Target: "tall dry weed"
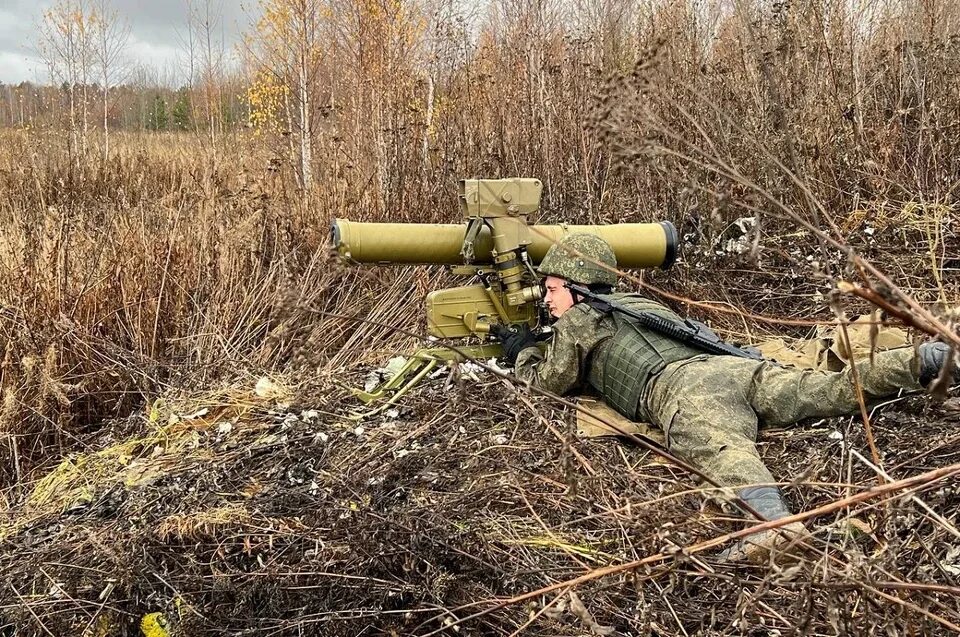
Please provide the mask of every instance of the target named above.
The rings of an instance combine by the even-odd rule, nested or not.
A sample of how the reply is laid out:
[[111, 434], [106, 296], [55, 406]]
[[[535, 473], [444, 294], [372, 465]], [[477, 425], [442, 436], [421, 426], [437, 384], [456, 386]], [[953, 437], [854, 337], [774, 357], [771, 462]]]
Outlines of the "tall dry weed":
[[170, 385], [199, 385], [243, 369], [267, 369], [293, 362], [315, 369], [332, 358], [338, 341], [356, 340], [355, 330], [329, 329], [330, 322], [303, 309], [326, 307], [326, 296], [343, 294], [350, 312], [362, 313], [377, 300], [357, 292], [364, 282], [356, 274], [330, 265], [326, 247], [330, 213], [319, 199], [307, 208], [286, 198], [284, 188], [275, 188], [266, 159], [254, 144], [238, 136], [234, 161], [215, 164], [210, 156], [196, 150], [193, 136], [122, 136], [115, 140], [117, 151], [106, 166], [91, 163], [74, 170], [55, 140], [22, 133], [5, 133], [0, 168], [5, 196], [0, 204], [0, 224], [4, 229], [0, 257], [0, 345], [5, 349], [2, 375], [4, 480], [24, 476], [39, 458], [57, 456], [80, 445], [102, 419], [127, 414]]
[[[810, 315], [825, 270], [842, 271], [844, 254], [821, 251], [815, 240], [792, 225], [786, 209], [836, 231], [925, 300], [955, 298], [957, 186], [960, 173], [960, 9], [948, 0], [849, 3], [676, 1], [623, 2], [494, 2], [483, 19], [467, 20], [447, 6], [421, 25], [408, 11], [401, 26], [379, 13], [370, 29], [340, 31], [319, 73], [311, 163], [314, 188], [302, 191], [292, 120], [258, 133], [237, 126], [211, 147], [203, 133], [115, 134], [109, 159], [72, 164], [56, 127], [2, 132], [0, 149], [0, 324], [4, 445], [3, 480], [28, 472], [41, 458], [76, 449], [104, 417], [126, 414], [169, 385], [201, 384], [243, 368], [339, 366], [362, 358], [378, 358], [396, 345], [390, 329], [338, 320], [315, 312], [320, 309], [416, 328], [422, 319], [417, 300], [435, 282], [434, 272], [347, 270], [330, 259], [325, 246], [330, 218], [456, 222], [456, 180], [466, 177], [539, 176], [545, 183], [542, 220], [601, 223], [669, 219], [681, 228], [685, 260], [661, 281], [676, 289], [771, 314]], [[725, 232], [743, 215], [759, 219], [750, 254], [729, 254], [722, 249]], [[357, 51], [376, 49], [378, 39], [394, 39], [376, 57], [357, 58]], [[54, 384], [36, 381], [39, 364]]]

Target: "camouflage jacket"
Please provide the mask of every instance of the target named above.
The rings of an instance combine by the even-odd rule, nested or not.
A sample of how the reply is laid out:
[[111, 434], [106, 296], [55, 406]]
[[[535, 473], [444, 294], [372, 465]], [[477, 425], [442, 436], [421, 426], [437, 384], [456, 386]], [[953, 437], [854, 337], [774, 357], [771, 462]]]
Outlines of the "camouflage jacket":
[[599, 343], [614, 335], [616, 328], [615, 319], [583, 303], [578, 303], [562, 315], [553, 326], [553, 334], [544, 352], [536, 347], [526, 348], [519, 353], [514, 372], [517, 377], [559, 395], [565, 394], [585, 383], [588, 375], [591, 353]]
[[[558, 394], [563, 394], [588, 384], [601, 394], [613, 408], [629, 418], [635, 417], [642, 407], [643, 393], [648, 381], [671, 363], [703, 356], [703, 351], [660, 332], [638, 324], [625, 313], [598, 310], [585, 303], [577, 303], [555, 322], [553, 336], [544, 353], [532, 347], [523, 350], [518, 357], [515, 373], [518, 377]], [[605, 298], [620, 305], [624, 311], [633, 310], [679, 323], [683, 322], [682, 318], [662, 304], [638, 294], [620, 293]]]

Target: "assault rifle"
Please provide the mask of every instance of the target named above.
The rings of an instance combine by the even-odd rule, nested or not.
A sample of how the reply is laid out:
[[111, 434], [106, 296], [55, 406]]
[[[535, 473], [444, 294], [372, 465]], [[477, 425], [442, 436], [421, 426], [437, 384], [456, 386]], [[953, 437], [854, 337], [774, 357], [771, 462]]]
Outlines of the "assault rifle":
[[708, 353], [719, 355], [727, 355], [756, 360], [763, 360], [763, 356], [758, 351], [745, 349], [726, 343], [712, 330], [704, 324], [688, 319], [681, 323], [649, 312], [640, 311], [618, 303], [605, 295], [591, 291], [588, 287], [567, 282], [566, 287], [574, 293], [592, 301], [594, 306], [599, 310], [606, 313], [616, 311], [636, 320], [642, 326]]
[[542, 183], [536, 179], [513, 178], [496, 180], [472, 179], [459, 181], [459, 202], [464, 224], [364, 223], [335, 218], [331, 230], [333, 247], [345, 261], [363, 264], [439, 264], [449, 266], [454, 274], [476, 278], [478, 283], [430, 292], [426, 299], [427, 330], [438, 339], [474, 337], [482, 343], [478, 345], [435, 348], [417, 351], [391, 379], [372, 391], [354, 391], [366, 404], [386, 398], [386, 403], [366, 416], [387, 408], [439, 364], [468, 357], [487, 358], [501, 354], [500, 343], [490, 342], [490, 327], [495, 324], [528, 324], [532, 329], [544, 322], [541, 303], [543, 288], [534, 269], [550, 247], [567, 233], [584, 232], [599, 235], [613, 247], [620, 268], [671, 267], [676, 255], [677, 237], [675, 228], [670, 222], [605, 225], [532, 225], [529, 218], [539, 210]]

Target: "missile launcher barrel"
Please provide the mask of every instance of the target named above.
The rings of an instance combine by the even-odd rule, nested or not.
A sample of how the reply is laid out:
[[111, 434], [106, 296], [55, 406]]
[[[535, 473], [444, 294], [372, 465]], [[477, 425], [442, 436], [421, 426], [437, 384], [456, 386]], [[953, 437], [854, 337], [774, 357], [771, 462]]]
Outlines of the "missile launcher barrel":
[[[462, 252], [466, 227], [462, 224], [371, 223], [335, 219], [332, 225], [332, 243], [341, 256], [359, 263], [388, 264], [430, 264], [459, 265], [464, 263]], [[630, 223], [610, 225], [531, 225], [527, 253], [534, 264], [538, 264], [550, 247], [566, 234], [578, 232], [594, 234], [606, 240], [614, 249], [619, 268], [670, 268], [676, 256], [677, 234], [672, 222], [664, 221], [657, 223]], [[475, 257], [473, 262], [477, 264], [492, 264], [494, 240], [489, 227], [483, 226], [474, 242]]]

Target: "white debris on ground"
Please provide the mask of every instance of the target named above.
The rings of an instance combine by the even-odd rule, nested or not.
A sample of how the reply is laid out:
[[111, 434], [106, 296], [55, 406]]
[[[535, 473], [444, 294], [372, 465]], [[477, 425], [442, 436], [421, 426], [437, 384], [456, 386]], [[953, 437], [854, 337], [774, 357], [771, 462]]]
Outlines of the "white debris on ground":
[[722, 233], [721, 237], [726, 236], [736, 235], [723, 241], [722, 248], [723, 249], [716, 254], [721, 255], [724, 253], [731, 254], [744, 254], [750, 250], [750, 232], [756, 227], [756, 218], [751, 216], [738, 218]]
[[942, 562], [943, 569], [952, 575], [960, 575], [960, 544], [947, 550], [946, 554]]
[[408, 361], [406, 357], [400, 356], [390, 358], [385, 366], [371, 371], [366, 377], [364, 383], [364, 388], [366, 392], [370, 392], [380, 385], [389, 381], [401, 371]]
[[486, 370], [480, 365], [471, 361], [458, 364], [458, 371], [461, 377], [469, 378], [475, 381], [479, 381], [478, 375], [482, 375]]

